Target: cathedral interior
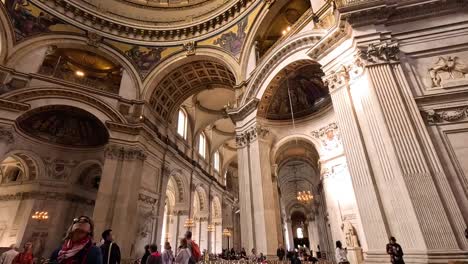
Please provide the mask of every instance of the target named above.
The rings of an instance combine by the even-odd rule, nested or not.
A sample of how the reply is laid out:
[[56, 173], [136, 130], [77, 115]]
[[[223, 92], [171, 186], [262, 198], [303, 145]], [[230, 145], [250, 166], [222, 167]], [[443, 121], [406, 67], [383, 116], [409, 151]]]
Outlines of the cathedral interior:
[[59, 246], [73, 218], [83, 215], [91, 217], [95, 224], [95, 241], [99, 241], [101, 232], [110, 228], [121, 250], [122, 263], [131, 263], [143, 255], [145, 245], [155, 243], [161, 249], [167, 240], [175, 250], [188, 229], [202, 250], [217, 255], [227, 248], [256, 250], [274, 261], [279, 244], [291, 251], [302, 246], [320, 252], [324, 263], [335, 263], [335, 241], [343, 241], [351, 264], [372, 264], [391, 263], [386, 247], [390, 237], [395, 237], [404, 250], [406, 263], [468, 263], [468, 253], [468, 0], [31, 0], [0, 0], [0, 249], [32, 241], [34, 258], [47, 258]]

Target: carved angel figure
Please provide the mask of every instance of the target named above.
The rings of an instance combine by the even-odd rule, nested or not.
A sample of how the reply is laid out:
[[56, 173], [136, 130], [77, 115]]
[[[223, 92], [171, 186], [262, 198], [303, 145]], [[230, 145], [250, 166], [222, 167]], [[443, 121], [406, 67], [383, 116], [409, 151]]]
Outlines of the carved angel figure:
[[429, 68], [429, 73], [432, 80], [432, 87], [441, 87], [441, 82], [446, 80], [453, 79], [460, 79], [467, 78], [468, 71], [468, 67], [459, 61], [459, 57], [454, 57], [448, 56], [447, 58], [439, 57], [438, 60], [433, 67]]

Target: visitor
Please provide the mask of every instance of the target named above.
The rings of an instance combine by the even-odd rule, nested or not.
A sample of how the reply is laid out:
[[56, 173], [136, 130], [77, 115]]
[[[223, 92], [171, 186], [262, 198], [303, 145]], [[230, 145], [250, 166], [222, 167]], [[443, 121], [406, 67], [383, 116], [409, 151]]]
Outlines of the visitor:
[[231, 248], [230, 254], [230, 258], [231, 260], [235, 260], [236, 258], [236, 253], [234, 249], [235, 248]]
[[100, 249], [94, 245], [92, 240], [94, 231], [94, 226], [92, 220], [86, 216], [80, 216], [79, 218], [75, 218], [72, 223], [67, 232], [62, 246], [51, 254], [49, 263], [56, 264], [78, 263], [83, 264], [102, 264], [102, 255]]
[[240, 253], [240, 257], [244, 259], [247, 259], [247, 256], [245, 248], [242, 248]]
[[149, 245], [145, 245], [144, 250], [145, 252], [141, 260], [141, 264], [145, 264], [147, 260], [151, 253], [149, 247], [150, 247]]
[[336, 247], [335, 254], [336, 260], [338, 264], [349, 264], [349, 262], [347, 258], [347, 251], [346, 247], [345, 249], [342, 248], [342, 244], [340, 240], [336, 241]]
[[391, 263], [394, 264], [404, 264], [403, 255], [404, 255], [403, 251], [401, 247], [396, 241], [395, 237], [390, 237], [390, 241], [386, 246], [386, 250], [388, 255], [389, 254], [391, 259]]
[[171, 246], [169, 242], [165, 242], [164, 247], [164, 252], [162, 254], [162, 263], [165, 264], [172, 264], [174, 261], [174, 257]]
[[279, 261], [283, 261], [284, 258], [286, 253], [284, 248], [283, 248], [282, 244], [279, 244], [279, 246], [277, 250], [277, 256], [279, 259]]
[[301, 261], [299, 257], [299, 253], [298, 252], [294, 252], [291, 259], [291, 264], [301, 264]]
[[10, 244], [10, 249], [2, 254], [0, 257], [0, 264], [10, 264], [14, 261], [13, 260], [19, 253], [17, 250], [16, 244], [12, 244], [11, 246]]
[[155, 244], [151, 244], [149, 247], [151, 253], [146, 262], [141, 264], [161, 264], [162, 262], [161, 254], [157, 251], [157, 245]]
[[321, 246], [317, 245], [317, 252], [316, 253], [317, 259], [321, 259], [321, 254], [320, 247]]
[[189, 262], [192, 264], [194, 264], [201, 260], [201, 252], [199, 247], [192, 239], [192, 233], [191, 231], [187, 231], [185, 234], [185, 238], [187, 242], [187, 248], [189, 249], [190, 253], [190, 258]]
[[24, 244], [23, 252], [22, 252], [16, 255], [12, 262], [12, 264], [33, 264], [33, 257], [32, 250], [33, 246], [32, 242], [28, 242]]
[[262, 254], [264, 253], [260, 253], [259, 258], [258, 256], [257, 262], [262, 263], [266, 261], [266, 257]]
[[191, 259], [191, 253], [189, 248], [188, 247], [188, 240], [185, 238], [183, 238], [180, 242], [179, 250], [178, 251], [175, 261], [178, 264], [188, 264], [190, 259]]
[[112, 230], [110, 229], [106, 229], [102, 234], [102, 238], [104, 242], [100, 247], [102, 254], [103, 260], [103, 264], [119, 264], [121, 261], [121, 257], [120, 250], [119, 246], [115, 243], [113, 241], [113, 237]]
[[256, 262], [257, 260], [256, 249], [254, 248], [252, 248], [251, 252], [251, 256], [249, 258], [252, 262]]

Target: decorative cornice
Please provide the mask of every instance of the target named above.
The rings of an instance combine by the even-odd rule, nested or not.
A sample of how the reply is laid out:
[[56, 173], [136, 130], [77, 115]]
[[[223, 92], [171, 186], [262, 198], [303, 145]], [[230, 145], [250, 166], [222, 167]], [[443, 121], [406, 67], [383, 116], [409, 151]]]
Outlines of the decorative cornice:
[[263, 2], [258, 0], [233, 0], [226, 6], [224, 10], [209, 18], [189, 25], [175, 26], [155, 26], [148, 23], [144, 24], [143, 20], [138, 26], [137, 23], [131, 23], [107, 16], [98, 10], [92, 10], [79, 5], [75, 1], [52, 0], [29, 0], [51, 14], [73, 25], [86, 31], [98, 31], [104, 37], [133, 44], [159, 46], [170, 46], [183, 44], [190, 40], [196, 41], [208, 38], [217, 34], [234, 25], [241, 19], [247, 15], [257, 6]]
[[138, 147], [132, 147], [113, 144], [109, 144], [106, 148], [104, 152], [104, 156], [109, 159], [120, 160], [145, 160], [147, 156], [144, 150], [143, 150]]
[[229, 116], [234, 123], [235, 123], [242, 120], [256, 109], [259, 102], [258, 98], [253, 98], [250, 100], [245, 104], [239, 108], [231, 109], [226, 109], [226, 111]]
[[423, 118], [428, 124], [433, 125], [444, 123], [449, 123], [453, 122], [466, 121], [468, 120], [468, 106], [459, 106], [461, 107], [456, 107], [441, 109], [435, 109], [431, 110], [421, 111]]
[[17, 112], [19, 112], [26, 111], [30, 109], [30, 105], [26, 104], [3, 99], [0, 99], [0, 108], [2, 109], [13, 110]]
[[89, 199], [85, 198], [77, 195], [68, 193], [50, 192], [31, 191], [29, 192], [19, 192], [15, 194], [0, 195], [0, 201], [6, 201], [27, 200], [29, 199], [48, 200], [64, 201], [63, 200], [79, 203], [90, 205], [94, 205], [96, 201]]

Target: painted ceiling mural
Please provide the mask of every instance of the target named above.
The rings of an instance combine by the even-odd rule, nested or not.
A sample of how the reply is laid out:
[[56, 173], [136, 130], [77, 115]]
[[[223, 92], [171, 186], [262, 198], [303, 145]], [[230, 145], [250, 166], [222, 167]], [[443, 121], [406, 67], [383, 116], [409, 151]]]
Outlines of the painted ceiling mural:
[[19, 41], [23, 39], [34, 35], [51, 32], [69, 32], [81, 34], [85, 32], [73, 26], [65, 24], [64, 22], [38, 8], [38, 7], [27, 0], [2, 0], [2, 1], [9, 16], [12, 24], [15, 30], [16, 40]]
[[19, 128], [27, 134], [40, 139], [46, 142], [53, 143], [60, 145], [78, 147], [91, 147], [100, 146], [106, 144], [108, 140], [107, 130], [101, 122], [95, 117], [89, 113], [75, 107], [54, 105], [39, 108], [29, 112], [18, 119]]
[[328, 90], [323, 83], [321, 77], [322, 73], [318, 64], [312, 64], [306, 61], [292, 63], [282, 71], [274, 78], [265, 92], [260, 103], [258, 115], [273, 120], [287, 120], [291, 119], [293, 114], [295, 118], [301, 118], [312, 114], [329, 105], [331, 101]]
[[[138, 70], [141, 78], [145, 79], [152, 70], [163, 61], [173, 54], [181, 52], [187, 52], [187, 56], [195, 53], [196, 47], [213, 46], [220, 48], [229, 53], [237, 59], [239, 59], [247, 35], [262, 5], [258, 5], [252, 12], [229, 29], [218, 35], [197, 42], [185, 47], [181, 45], [164, 47], [160, 46], [143, 46], [121, 42], [105, 38], [102, 41], [118, 50], [133, 63]], [[0, 0], [8, 14], [15, 31], [17, 41], [40, 34], [55, 33], [61, 33], [86, 35], [86, 32], [74, 26], [68, 24], [44, 11], [28, 0]]]

